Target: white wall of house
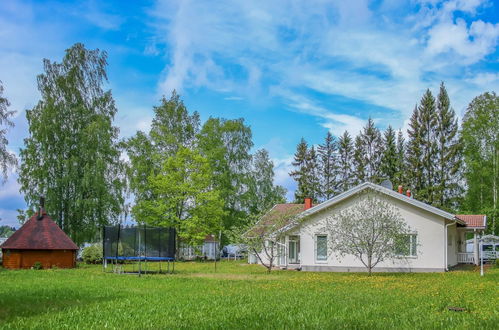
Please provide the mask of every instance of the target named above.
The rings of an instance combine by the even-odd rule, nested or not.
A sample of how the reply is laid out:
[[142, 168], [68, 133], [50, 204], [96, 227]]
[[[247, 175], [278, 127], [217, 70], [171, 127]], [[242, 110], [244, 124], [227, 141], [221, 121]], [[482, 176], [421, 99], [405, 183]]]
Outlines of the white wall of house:
[[[445, 225], [446, 221], [444, 218], [387, 195], [378, 195], [397, 207], [402, 217], [417, 236], [418, 247], [417, 256], [401, 258], [382, 262], [376, 266], [375, 271], [444, 271], [446, 267], [445, 262]], [[312, 215], [298, 227], [289, 231], [288, 235], [299, 235], [301, 248], [300, 255], [300, 263], [303, 270], [318, 271], [366, 271], [364, 265], [355, 257], [351, 255], [340, 257], [334, 254], [329, 254], [326, 260], [316, 260], [316, 235], [325, 234], [329, 235], [325, 227], [327, 217], [345, 208], [354, 206], [360, 197], [356, 195], [326, 209]], [[456, 241], [457, 235], [455, 225], [449, 227], [453, 241], [448, 250], [449, 264], [456, 264]]]

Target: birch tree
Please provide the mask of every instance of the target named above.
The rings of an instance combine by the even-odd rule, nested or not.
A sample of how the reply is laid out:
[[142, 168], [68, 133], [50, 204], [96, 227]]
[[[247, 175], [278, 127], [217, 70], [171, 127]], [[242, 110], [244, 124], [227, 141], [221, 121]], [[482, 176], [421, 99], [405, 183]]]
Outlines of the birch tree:
[[14, 154], [7, 149], [8, 141], [6, 136], [8, 128], [14, 127], [14, 123], [12, 122], [11, 118], [16, 112], [8, 110], [10, 103], [7, 98], [3, 97], [4, 88], [0, 80], [0, 169], [2, 180], [0, 180], [0, 184], [4, 183], [7, 178], [8, 169], [16, 165], [17, 164], [17, 160]]
[[334, 214], [326, 219], [326, 230], [331, 244], [328, 244], [328, 249], [333, 255], [337, 255], [343, 257], [346, 255], [353, 255], [365, 266], [370, 274], [375, 267], [380, 263], [384, 261], [396, 258], [402, 244], [404, 235], [410, 231], [396, 207], [386, 201], [376, 192], [364, 192], [359, 194], [359, 200], [354, 205], [334, 213]]
[[44, 59], [44, 73], [38, 76], [38, 88], [41, 94], [41, 99], [33, 109], [26, 111], [29, 134], [20, 153], [21, 159], [19, 182], [27, 204], [33, 209], [37, 206], [40, 193], [46, 194], [46, 211], [52, 215], [62, 229], [78, 244], [94, 238], [100, 226], [119, 220], [124, 204], [124, 170], [120, 159], [121, 151], [118, 144], [118, 128], [112, 125], [117, 110], [111, 92], [103, 90], [103, 85], [107, 80], [106, 68], [107, 64], [107, 54], [99, 50], [88, 50], [79, 42], [67, 50], [61, 64]]
[[499, 97], [493, 92], [487, 92], [472, 100], [468, 107], [463, 120], [462, 131], [462, 137], [464, 144], [465, 176], [467, 187], [464, 209], [476, 213], [485, 213], [488, 217], [488, 231], [494, 234], [499, 232], [499, 224], [496, 218], [499, 216], [498, 207], [499, 183]]

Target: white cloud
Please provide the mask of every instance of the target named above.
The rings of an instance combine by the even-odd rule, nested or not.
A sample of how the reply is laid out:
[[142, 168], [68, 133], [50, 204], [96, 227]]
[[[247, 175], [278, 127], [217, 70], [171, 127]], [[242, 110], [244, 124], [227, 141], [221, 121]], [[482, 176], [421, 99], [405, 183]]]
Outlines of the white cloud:
[[[402, 116], [386, 118], [397, 127], [406, 119], [426, 88], [436, 89], [441, 81], [445, 81], [449, 91], [457, 91], [459, 95], [450, 95], [455, 108], [462, 108], [483, 90], [461, 78], [468, 75], [468, 66], [485, 58], [496, 50], [499, 26], [478, 19], [467, 22], [460, 19], [454, 21], [455, 13], [464, 12], [472, 18], [485, 2], [476, 0], [468, 1], [422, 2], [420, 11], [416, 14], [406, 13], [406, 17], [390, 17], [380, 23], [379, 14], [371, 10], [367, 1], [341, 2], [334, 3], [318, 0], [304, 4], [291, 1], [269, 2], [213, 3], [159, 1], [153, 15], [158, 38], [171, 48], [171, 55], [158, 89], [164, 94], [174, 88], [199, 87], [244, 95], [249, 99], [258, 99], [258, 95], [278, 92], [279, 96], [287, 97], [291, 95], [306, 96], [308, 91], [313, 90], [327, 95], [340, 96], [400, 112]], [[314, 109], [296, 105], [294, 98], [289, 98], [287, 103], [302, 111], [326, 120], [323, 125], [331, 129], [351, 128], [358, 131], [357, 115], [340, 108], [334, 109], [328, 117]], [[383, 7], [383, 15], [394, 15], [388, 10], [401, 10], [392, 4]], [[233, 75], [233, 69], [244, 74]], [[329, 104], [321, 104], [325, 109]]]
[[499, 24], [486, 23], [481, 20], [474, 21], [469, 28], [463, 19], [457, 19], [455, 23], [451, 21], [440, 23], [430, 29], [427, 50], [431, 55], [437, 55], [441, 53], [452, 52], [462, 58], [465, 64], [472, 64], [482, 59], [496, 48], [499, 35]]

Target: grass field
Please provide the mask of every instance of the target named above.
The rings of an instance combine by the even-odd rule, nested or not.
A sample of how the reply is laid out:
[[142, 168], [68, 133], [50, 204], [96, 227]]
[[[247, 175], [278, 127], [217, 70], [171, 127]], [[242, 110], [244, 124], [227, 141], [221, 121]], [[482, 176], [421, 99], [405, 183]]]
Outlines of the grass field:
[[[292, 271], [276, 271], [269, 275], [262, 267], [238, 262], [222, 262], [215, 274], [213, 263], [177, 263], [176, 274], [142, 276], [102, 273], [100, 266], [84, 266], [71, 270], [30, 270], [8, 271], [0, 268], [0, 328], [250, 328], [482, 328], [499, 329], [499, 269], [490, 269], [482, 279], [477, 271], [463, 271], [429, 274], [376, 274], [369, 278], [366, 274], [344, 273], [315, 273]], [[464, 312], [448, 311], [449, 306], [466, 308]]]

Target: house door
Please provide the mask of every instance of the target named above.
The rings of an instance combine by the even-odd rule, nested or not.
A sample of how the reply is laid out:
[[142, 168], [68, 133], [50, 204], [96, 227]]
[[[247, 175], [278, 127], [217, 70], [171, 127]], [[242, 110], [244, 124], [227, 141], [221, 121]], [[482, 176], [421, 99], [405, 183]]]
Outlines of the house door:
[[294, 264], [299, 263], [300, 245], [299, 236], [290, 236], [289, 239], [288, 247], [289, 255], [289, 262], [290, 264]]

